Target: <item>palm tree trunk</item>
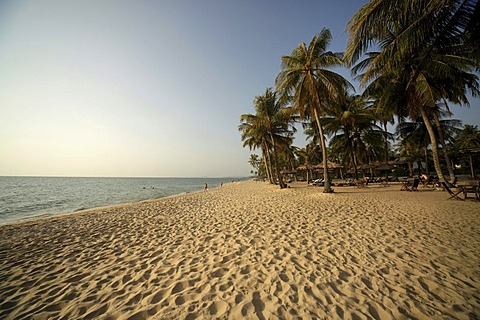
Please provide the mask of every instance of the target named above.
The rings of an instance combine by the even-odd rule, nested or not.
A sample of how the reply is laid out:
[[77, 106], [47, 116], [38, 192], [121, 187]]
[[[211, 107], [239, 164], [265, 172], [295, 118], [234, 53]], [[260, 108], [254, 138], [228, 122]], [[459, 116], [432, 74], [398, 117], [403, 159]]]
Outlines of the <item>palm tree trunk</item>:
[[268, 181], [271, 182], [271, 178], [270, 173], [268, 169], [267, 157], [265, 155], [264, 158], [263, 156], [264, 160], [265, 169]]
[[409, 160], [407, 163], [408, 166], [409, 176], [413, 176], [413, 171], [412, 164]]
[[357, 166], [356, 159], [352, 144], [350, 138], [350, 133], [348, 129], [344, 128], [345, 134], [347, 137], [348, 145], [349, 143], [350, 154], [352, 161], [354, 169], [354, 176], [355, 180], [358, 180], [357, 170]]
[[268, 147], [267, 146], [263, 146], [262, 149], [263, 149], [265, 165], [266, 169], [267, 177], [270, 183], [272, 184], [274, 183], [273, 180], [271, 170], [271, 164]]
[[[387, 121], [383, 121], [384, 131], [384, 146], [385, 150], [384, 157], [385, 166], [388, 166], [388, 136], [387, 125]], [[385, 178], [387, 182], [388, 180], [388, 171], [385, 171]]]
[[[425, 161], [426, 164], [425, 169], [426, 173], [429, 174], [428, 156], [428, 146], [426, 145], [424, 149]], [[421, 171], [421, 165], [419, 168], [419, 171]], [[421, 175], [421, 172], [420, 173]]]
[[274, 162], [276, 173], [277, 178], [281, 189], [285, 188], [286, 187], [283, 181], [282, 174], [281, 176], [280, 170], [276, 148], [275, 143], [272, 132], [270, 130], [270, 137], [272, 141], [273, 154]]
[[358, 179], [357, 168], [356, 159], [355, 155], [353, 151], [353, 148], [350, 144], [350, 152], [352, 159], [353, 166], [354, 168], [354, 177], [356, 181]]
[[269, 148], [268, 153], [268, 158], [269, 166], [271, 181], [272, 184], [275, 184], [275, 175], [273, 166], [272, 153], [272, 152]]
[[318, 109], [314, 108], [314, 112], [315, 120], [317, 124], [319, 130], [320, 144], [322, 148], [322, 155], [324, 170], [324, 193], [329, 193], [333, 192], [328, 174], [328, 165], [327, 150], [324, 136], [323, 129], [321, 125], [317, 110]]
[[473, 161], [473, 156], [471, 152], [470, 155], [470, 163], [471, 177], [474, 178], [475, 178], [474, 166]]
[[431, 142], [432, 148], [432, 155], [434, 163], [435, 170], [437, 175], [440, 182], [444, 182], [446, 181], [444, 177], [441, 169], [440, 162], [438, 154], [438, 146], [436, 137], [431, 123], [428, 118], [428, 117], [424, 108], [424, 106], [420, 106], [419, 109], [423, 120], [429, 134]]
[[447, 165], [447, 169], [450, 177], [450, 182], [454, 182], [455, 176], [449, 157], [448, 152], [444, 138], [443, 130], [441, 126], [437, 112], [434, 113], [434, 118], [437, 129], [439, 136], [439, 140], [443, 150], [445, 160]]

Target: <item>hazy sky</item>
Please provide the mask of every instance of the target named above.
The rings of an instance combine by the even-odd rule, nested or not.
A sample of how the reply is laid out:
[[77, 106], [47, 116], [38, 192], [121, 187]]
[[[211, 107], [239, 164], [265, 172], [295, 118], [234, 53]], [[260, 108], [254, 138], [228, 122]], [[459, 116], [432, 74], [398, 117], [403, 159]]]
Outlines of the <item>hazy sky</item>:
[[[301, 42], [307, 42], [325, 26], [331, 30], [333, 39], [330, 50], [343, 52], [348, 38], [344, 31], [347, 21], [367, 0], [279, 1], [220, 0], [124, 1], [13, 0], [0, 2], [0, 175], [111, 176], [181, 176], [212, 177], [249, 175], [251, 169], [247, 161], [251, 151], [242, 148], [238, 127], [240, 114], [253, 112], [253, 98], [274, 85], [274, 80], [280, 69], [281, 56], [289, 53]], [[480, 104], [477, 98], [471, 101], [471, 109], [453, 108], [456, 117], [468, 124], [480, 125]], [[341, 70], [342, 75], [349, 77], [349, 71]], [[306, 144], [298, 138], [294, 145]]]

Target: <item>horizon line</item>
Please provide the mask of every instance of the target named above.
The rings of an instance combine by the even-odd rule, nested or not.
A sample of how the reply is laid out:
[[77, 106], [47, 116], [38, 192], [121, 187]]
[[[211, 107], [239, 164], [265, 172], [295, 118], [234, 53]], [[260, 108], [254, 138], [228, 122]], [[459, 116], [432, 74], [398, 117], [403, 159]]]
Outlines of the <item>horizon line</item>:
[[0, 177], [22, 177], [29, 178], [27, 177], [34, 178], [134, 178], [159, 179], [157, 178], [166, 179], [173, 179], [171, 178], [180, 179], [215, 179], [238, 178], [247, 178], [250, 176], [214, 176], [216, 177], [210, 176], [211, 177], [205, 176], [84, 176], [62, 175], [0, 175]]

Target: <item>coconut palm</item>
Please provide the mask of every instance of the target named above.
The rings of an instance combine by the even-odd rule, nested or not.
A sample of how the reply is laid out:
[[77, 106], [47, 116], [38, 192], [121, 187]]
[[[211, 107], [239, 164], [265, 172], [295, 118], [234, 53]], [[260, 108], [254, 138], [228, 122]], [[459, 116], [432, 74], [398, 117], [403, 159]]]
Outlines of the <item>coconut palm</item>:
[[248, 162], [256, 171], [258, 176], [260, 173], [260, 165], [261, 161], [258, 155], [256, 154], [251, 154]]
[[310, 171], [312, 170], [312, 166], [321, 163], [321, 151], [319, 145], [313, 141], [309, 143], [303, 148], [295, 148], [294, 152], [297, 157], [298, 161], [298, 166], [305, 166], [307, 185], [309, 181]]
[[345, 95], [344, 97], [333, 104], [329, 111], [327, 116], [322, 119], [326, 133], [334, 134], [330, 144], [332, 151], [343, 159], [342, 164], [353, 166], [355, 179], [358, 179], [357, 173], [357, 169], [360, 164], [366, 164], [370, 162], [372, 153], [377, 157], [384, 151], [382, 150], [384, 133], [382, 129], [375, 124], [376, 118], [375, 110], [369, 106], [365, 98], [358, 96], [353, 96]]
[[[374, 110], [377, 119], [383, 127], [384, 133], [384, 151], [383, 160], [385, 165], [388, 165], [388, 157], [390, 149], [390, 143], [389, 143], [393, 136], [388, 131], [388, 124], [394, 125], [395, 121], [394, 118], [396, 114], [400, 121], [403, 121], [404, 115], [403, 104], [385, 104], [380, 101], [388, 85], [389, 78], [384, 77], [379, 77], [367, 86], [363, 93], [364, 98], [368, 100]], [[353, 73], [357, 73], [370, 63], [379, 54], [377, 52], [367, 54], [367, 58], [355, 66], [352, 70]], [[388, 177], [388, 172], [386, 172], [386, 176]], [[359, 77], [361, 80], [361, 75]]]
[[480, 131], [477, 126], [469, 125], [465, 125], [463, 129], [459, 132], [457, 134], [452, 145], [452, 151], [459, 155], [463, 155], [468, 154], [470, 158], [470, 162], [471, 174], [474, 178], [475, 174], [473, 167], [473, 151], [479, 152], [480, 148]]
[[320, 33], [314, 36], [308, 46], [304, 42], [295, 48], [290, 55], [282, 57], [282, 69], [276, 78], [277, 91], [281, 93], [283, 99], [291, 99], [292, 105], [299, 113], [300, 117], [304, 119], [313, 118], [318, 126], [320, 145], [322, 150], [324, 169], [324, 192], [332, 192], [330, 180], [328, 176], [328, 154], [325, 140], [324, 131], [321, 125], [320, 118], [324, 113], [328, 107], [329, 100], [335, 99], [339, 92], [351, 86], [348, 81], [338, 74], [326, 68], [342, 65], [341, 55], [326, 51], [331, 39], [330, 30], [323, 28]]
[[430, 138], [435, 169], [440, 180], [445, 181], [440, 165], [435, 130], [428, 118], [431, 110], [435, 108], [437, 102], [443, 99], [454, 102], [468, 105], [467, 91], [475, 95], [479, 93], [478, 77], [473, 73], [478, 66], [478, 60], [474, 59], [472, 46], [478, 48], [478, 44], [465, 43], [468, 31], [474, 29], [479, 24], [473, 20], [479, 9], [477, 1], [458, 0], [373, 0], [360, 9], [349, 22], [347, 28], [350, 34], [345, 56], [350, 66], [373, 45], [378, 45], [381, 50], [369, 63], [362, 65], [365, 71], [361, 78], [363, 86], [379, 77], [386, 84], [384, 94], [380, 100], [381, 107], [385, 108], [389, 105], [401, 105], [406, 108], [408, 116], [414, 119], [419, 115], [424, 122]]
[[417, 162], [418, 173], [419, 177], [422, 173], [421, 168], [422, 168], [421, 164], [422, 158], [424, 154], [424, 147], [415, 140], [409, 140], [405, 139], [400, 141], [397, 145], [398, 146], [397, 150], [400, 157], [406, 161], [407, 161], [408, 167], [409, 176], [413, 176], [413, 162]]
[[[410, 155], [415, 154], [416, 156], [419, 152], [412, 152], [412, 150], [423, 150], [423, 154], [426, 167], [425, 168], [426, 173], [430, 172], [429, 171], [429, 159], [428, 155], [429, 153], [428, 148], [430, 144], [430, 140], [425, 126], [420, 117], [415, 121], [404, 121], [399, 123], [396, 128], [396, 132], [397, 136], [401, 139], [401, 147], [408, 148]], [[421, 167], [419, 164], [419, 169]]]
[[[432, 110], [434, 122], [435, 124], [436, 130], [438, 134], [438, 140], [442, 148], [443, 153], [445, 161], [450, 178], [450, 182], [453, 182], [455, 180], [455, 176], [448, 152], [446, 141], [445, 133], [444, 129], [440, 120], [440, 114], [443, 116], [451, 116], [452, 114], [449, 109], [447, 104], [445, 102], [445, 110], [442, 110], [437, 104], [437, 110]], [[458, 127], [462, 124], [458, 120], [456, 126]], [[459, 128], [454, 128], [457, 129]]]
[[277, 150], [279, 145], [284, 145], [289, 146], [291, 142], [291, 133], [293, 129], [293, 111], [291, 107], [286, 107], [277, 100], [276, 95], [271, 88], [267, 88], [264, 95], [256, 96], [254, 100], [255, 114], [245, 114], [241, 115], [242, 123], [238, 129], [243, 132], [242, 139], [243, 141], [252, 134], [262, 137], [256, 140], [261, 140], [265, 145], [267, 149], [271, 148], [275, 170], [275, 174], [281, 188], [287, 187], [283, 181], [278, 160]]
[[291, 144], [293, 144], [294, 137], [295, 127], [292, 127], [293, 129], [284, 140], [283, 143], [279, 144], [278, 146], [279, 166], [284, 170], [292, 173], [295, 169], [295, 147]]
[[273, 178], [271, 172], [271, 163], [269, 153], [269, 136], [266, 128], [262, 124], [259, 118], [256, 117], [249, 114], [245, 114], [240, 117], [242, 123], [239, 127], [239, 131], [241, 132], [241, 139], [243, 142], [243, 147], [248, 147], [252, 150], [260, 148], [262, 152], [266, 174], [268, 179], [270, 183], [274, 183]]
[[[398, 124], [396, 131], [400, 138], [408, 144], [412, 146], [416, 144], [423, 146], [427, 173], [428, 171], [428, 147], [431, 146], [431, 141], [427, 127], [422, 119], [420, 117], [413, 121], [405, 121]], [[454, 119], [437, 119], [438, 121], [434, 129], [436, 137], [440, 135], [439, 131], [444, 132], [448, 142], [450, 142], [454, 135], [459, 132], [459, 128], [461, 124], [461, 121]], [[428, 120], [430, 123], [436, 120], [432, 119], [436, 116], [436, 112], [430, 115]], [[450, 162], [446, 162], [448, 166]]]
[[480, 131], [477, 126], [469, 125], [465, 125], [462, 130], [457, 133], [455, 137], [454, 147], [460, 150], [467, 150], [471, 149], [480, 148]]

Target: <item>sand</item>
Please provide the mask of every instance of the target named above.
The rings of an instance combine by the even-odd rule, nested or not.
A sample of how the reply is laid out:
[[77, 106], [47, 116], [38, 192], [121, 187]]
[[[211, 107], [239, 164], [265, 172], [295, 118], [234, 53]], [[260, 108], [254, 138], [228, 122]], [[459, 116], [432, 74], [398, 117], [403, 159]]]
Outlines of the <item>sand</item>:
[[479, 319], [480, 312], [480, 202], [448, 200], [448, 193], [420, 187], [418, 192], [401, 192], [399, 184], [384, 188], [372, 186], [368, 188], [336, 187], [336, 194], [323, 194], [321, 188], [295, 184], [292, 188], [282, 190], [266, 183], [248, 181], [228, 184], [218, 189], [148, 202], [99, 209], [58, 218], [40, 219], [25, 223], [0, 227], [0, 319], [92, 318], [101, 319], [208, 319], [213, 318], [242, 319]]

